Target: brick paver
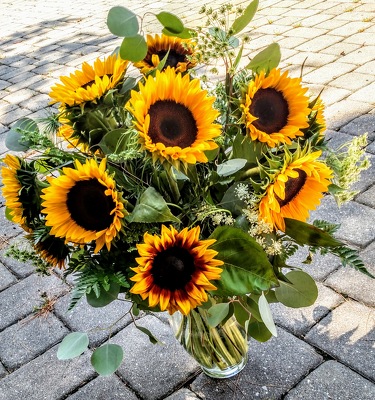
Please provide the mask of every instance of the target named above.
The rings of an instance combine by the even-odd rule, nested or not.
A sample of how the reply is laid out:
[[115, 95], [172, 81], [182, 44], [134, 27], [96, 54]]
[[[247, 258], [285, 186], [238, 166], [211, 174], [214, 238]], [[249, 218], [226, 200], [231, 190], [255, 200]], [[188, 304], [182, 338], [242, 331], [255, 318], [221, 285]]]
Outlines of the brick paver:
[[[124, 317], [111, 331], [111, 342], [122, 344], [126, 358], [117, 373], [107, 377], [98, 377], [90, 365], [91, 350], [108, 338], [108, 327], [129, 310], [124, 302], [115, 302], [105, 309], [93, 310], [83, 301], [71, 312], [67, 313], [69, 283], [63, 283], [58, 274], [45, 278], [38, 278], [29, 262], [20, 263], [6, 257], [6, 244], [15, 242], [23, 231], [5, 219], [3, 197], [1, 197], [0, 216], [0, 400], [66, 400], [106, 399], [146, 400], [167, 398], [171, 400], [286, 399], [372, 399], [375, 395], [374, 345], [375, 319], [374, 281], [354, 270], [342, 267], [338, 258], [331, 256], [320, 256], [310, 265], [301, 264], [307, 255], [303, 248], [288, 262], [303, 268], [319, 282], [319, 298], [312, 307], [296, 311], [274, 304], [273, 311], [279, 335], [266, 343], [250, 342], [248, 366], [237, 376], [225, 381], [212, 380], [201, 373], [198, 366], [175, 341], [165, 316], [141, 315], [138, 323], [151, 329], [166, 345], [154, 345]], [[329, 196], [311, 217], [342, 224], [338, 234], [339, 238], [359, 249], [367, 268], [375, 273], [375, 26], [375, 0], [260, 0], [260, 8], [248, 30], [251, 40], [245, 51], [251, 55], [272, 42], [280, 43], [282, 54], [281, 66], [290, 70], [292, 75], [299, 76], [302, 62], [307, 57], [303, 71], [303, 81], [316, 94], [324, 87], [322, 96], [326, 104], [327, 135], [335, 146], [357, 135], [368, 132], [369, 142], [366, 151], [372, 155], [372, 167], [364, 173], [356, 188], [360, 192], [353, 201], [339, 208]], [[62, 2], [46, 2], [42, 0], [2, 0], [0, 6], [2, 21], [0, 28], [0, 153], [3, 157], [7, 151], [5, 144], [6, 131], [18, 119], [25, 116], [42, 116], [47, 105], [50, 88], [63, 75], [69, 74], [83, 62], [111, 53], [121, 42], [109, 33], [105, 23], [108, 10], [113, 6], [126, 5], [141, 16], [146, 10], [156, 12], [163, 10], [176, 13], [190, 26], [202, 25], [204, 21], [198, 13], [200, 6], [209, 3], [214, 9], [227, 1], [128, 0], [125, 4], [116, 0], [66, 0]], [[57, 344], [65, 333], [78, 330], [90, 331], [90, 349], [81, 356], [70, 361], [57, 361]], [[56, 302], [53, 311], [44, 319], [33, 319], [35, 307], [42, 304], [44, 292]], [[159, 32], [160, 26], [151, 17], [146, 23], [146, 28]], [[244, 4], [243, 0], [233, 0], [232, 4]]]

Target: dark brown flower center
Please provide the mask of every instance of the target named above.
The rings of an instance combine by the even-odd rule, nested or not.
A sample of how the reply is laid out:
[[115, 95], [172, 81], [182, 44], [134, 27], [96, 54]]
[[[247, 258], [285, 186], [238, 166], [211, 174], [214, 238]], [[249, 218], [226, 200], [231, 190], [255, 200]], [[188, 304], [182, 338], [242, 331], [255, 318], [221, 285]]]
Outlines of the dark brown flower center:
[[173, 291], [184, 288], [187, 283], [190, 282], [192, 275], [195, 269], [194, 260], [193, 256], [186, 249], [179, 247], [171, 247], [157, 254], [153, 261], [152, 272], [154, 283], [161, 288]]
[[111, 196], [105, 195], [106, 187], [93, 178], [88, 180], [78, 181], [70, 190], [67, 195], [67, 207], [72, 219], [81, 227], [87, 230], [100, 231], [109, 227], [113, 221], [113, 215], [110, 215], [111, 211], [115, 209], [116, 205]]
[[257, 120], [252, 123], [257, 129], [269, 134], [279, 132], [287, 123], [289, 113], [288, 104], [281, 92], [271, 88], [266, 89], [259, 89], [254, 96], [249, 110], [252, 115], [258, 118]]
[[197, 125], [192, 113], [187, 107], [182, 104], [169, 100], [160, 100], [151, 105], [149, 110], [150, 120], [150, 124], [148, 133], [153, 143], [162, 143], [167, 147], [179, 146], [181, 148], [189, 147], [196, 140], [197, 134]]
[[275, 194], [276, 199], [281, 207], [285, 206], [286, 205], [295, 198], [303, 187], [306, 181], [307, 177], [307, 175], [305, 171], [298, 169], [294, 170], [297, 171], [299, 175], [298, 177], [294, 178], [288, 178], [287, 182], [285, 184], [285, 199], [283, 200], [281, 199]]
[[163, 69], [167, 68], [168, 66], [172, 67], [176, 67], [180, 62], [186, 62], [186, 58], [185, 54], [178, 53], [177, 51], [173, 50], [168, 51], [162, 50], [157, 53], [160, 61], [164, 59], [168, 52], [168, 55]]

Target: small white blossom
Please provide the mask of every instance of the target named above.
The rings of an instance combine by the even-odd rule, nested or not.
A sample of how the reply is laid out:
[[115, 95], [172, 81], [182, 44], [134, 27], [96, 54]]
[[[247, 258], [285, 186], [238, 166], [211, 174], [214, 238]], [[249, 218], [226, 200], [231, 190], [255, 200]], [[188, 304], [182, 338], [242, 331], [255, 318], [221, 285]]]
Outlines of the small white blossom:
[[272, 240], [272, 244], [268, 246], [265, 250], [268, 255], [276, 255], [281, 253], [282, 251], [282, 243], [273, 239]]

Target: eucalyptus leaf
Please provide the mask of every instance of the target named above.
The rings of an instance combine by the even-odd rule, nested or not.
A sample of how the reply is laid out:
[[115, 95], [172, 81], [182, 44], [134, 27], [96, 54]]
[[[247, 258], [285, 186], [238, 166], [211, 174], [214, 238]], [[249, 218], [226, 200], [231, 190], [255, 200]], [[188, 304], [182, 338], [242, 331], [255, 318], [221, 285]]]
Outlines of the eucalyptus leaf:
[[58, 348], [57, 355], [58, 360], [64, 360], [71, 359], [77, 357], [83, 353], [87, 348], [89, 343], [89, 339], [87, 333], [81, 332], [74, 332], [69, 334], [63, 339]]
[[324, 231], [313, 225], [300, 221], [292, 219], [285, 218], [285, 233], [296, 241], [299, 245], [305, 245], [323, 247], [333, 247], [340, 246], [343, 244], [341, 242], [334, 238], [328, 233]]
[[306, 273], [302, 271], [290, 271], [285, 275], [289, 282], [280, 281], [280, 286], [275, 289], [275, 293], [277, 300], [286, 306], [293, 308], [306, 307], [313, 305], [317, 298], [318, 294], [318, 290], [314, 279]]
[[254, 0], [246, 7], [242, 14], [238, 17], [236, 19], [233, 23], [231, 29], [234, 33], [238, 33], [244, 29], [250, 23], [254, 16], [257, 10], [259, 4], [259, 0]]
[[162, 345], [163, 343], [156, 338], [151, 332], [150, 330], [141, 326], [137, 325], [135, 325], [136, 328], [148, 336], [149, 339], [152, 344], [157, 344]]
[[107, 18], [107, 25], [111, 33], [115, 35], [120, 37], [135, 36], [139, 30], [139, 26], [136, 14], [135, 14], [130, 10], [124, 7], [120, 6], [115, 6], [109, 10]]
[[217, 227], [210, 237], [212, 239], [216, 239], [216, 242], [210, 247], [219, 253], [216, 258], [224, 262], [223, 269], [220, 280], [214, 282], [218, 289], [217, 293], [227, 295], [243, 295], [249, 293], [262, 291], [278, 285], [278, 281], [273, 271], [273, 268], [269, 261], [267, 256], [259, 244], [251, 237], [240, 229], [227, 226]]
[[237, 301], [235, 301], [234, 303], [233, 301], [234, 310], [234, 314], [236, 318], [236, 319], [240, 325], [245, 326], [246, 321], [248, 321], [250, 317], [250, 313], [246, 310], [246, 308]]
[[260, 73], [263, 69], [267, 72], [277, 67], [280, 62], [281, 58], [280, 46], [276, 43], [272, 43], [266, 48], [257, 54], [245, 68], [250, 69], [256, 73]]
[[10, 150], [19, 152], [28, 150], [31, 144], [26, 138], [22, 139], [23, 136], [27, 137], [27, 133], [38, 133], [39, 131], [38, 126], [34, 120], [25, 117], [18, 120], [13, 124], [11, 128], [8, 132], [6, 136], [5, 143], [6, 147]]
[[184, 29], [184, 26], [181, 20], [175, 15], [171, 13], [163, 11], [156, 15], [157, 18], [160, 23], [170, 32], [172, 32], [176, 34], [182, 33]]
[[277, 332], [269, 305], [264, 293], [263, 292], [258, 301], [259, 310], [263, 322], [267, 328], [271, 333], [273, 336], [277, 337]]
[[109, 304], [113, 301], [117, 299], [120, 292], [120, 287], [117, 283], [111, 282], [109, 288], [110, 289], [105, 291], [103, 287], [100, 291], [99, 296], [96, 295], [95, 291], [90, 291], [90, 293], [86, 294], [86, 298], [89, 305], [96, 308], [103, 307]]
[[269, 340], [272, 336], [271, 332], [268, 329], [264, 323], [252, 319], [249, 324], [248, 327], [247, 332], [249, 336], [260, 342], [265, 342]]
[[171, 36], [176, 37], [183, 39], [188, 39], [192, 37], [192, 31], [194, 31], [190, 28], [186, 28], [186, 26], [180, 33], [176, 33], [167, 29], [168, 28], [163, 28], [162, 33], [167, 36]]
[[247, 161], [246, 159], [242, 159], [236, 158], [238, 159], [231, 159], [217, 166], [217, 172], [219, 176], [229, 176], [237, 172], [243, 168], [246, 165]]
[[208, 323], [211, 327], [215, 327], [221, 323], [227, 316], [229, 312], [229, 303], [218, 303], [209, 308], [208, 313], [207, 321]]
[[131, 214], [125, 218], [130, 222], [151, 223], [160, 222], [158, 223], [167, 222], [181, 222], [171, 212], [167, 204], [161, 194], [152, 187], [148, 187], [145, 191], [141, 196], [134, 209]]
[[123, 350], [120, 345], [114, 344], [105, 344], [98, 348], [95, 349], [91, 357], [91, 363], [97, 373], [103, 376], [107, 376], [113, 373], [117, 370], [121, 363], [123, 359]]
[[138, 62], [144, 59], [147, 54], [148, 47], [144, 37], [139, 34], [129, 37], [125, 37], [122, 42], [120, 48], [120, 55], [122, 59], [127, 60], [133, 62]]
[[119, 153], [126, 149], [127, 137], [126, 135], [127, 129], [123, 128], [119, 128], [111, 131], [104, 135], [100, 142], [98, 144], [104, 153], [107, 154]]

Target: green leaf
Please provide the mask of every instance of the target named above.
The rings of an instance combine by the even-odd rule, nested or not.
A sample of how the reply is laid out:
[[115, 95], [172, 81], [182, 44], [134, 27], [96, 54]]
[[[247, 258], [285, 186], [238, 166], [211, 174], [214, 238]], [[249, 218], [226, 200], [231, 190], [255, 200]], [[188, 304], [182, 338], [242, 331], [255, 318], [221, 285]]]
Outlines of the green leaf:
[[266, 48], [257, 54], [245, 68], [250, 69], [256, 73], [260, 73], [263, 69], [267, 72], [272, 69], [277, 67], [281, 59], [280, 46], [276, 43], [272, 43]]
[[23, 136], [27, 136], [28, 133], [38, 133], [39, 129], [35, 121], [29, 118], [21, 118], [13, 124], [11, 128], [8, 132], [6, 136], [5, 145], [10, 150], [19, 152], [28, 150], [31, 143], [26, 139], [22, 139]]
[[214, 328], [215, 327], [221, 323], [227, 316], [229, 312], [229, 303], [218, 303], [209, 308], [208, 312], [207, 321], [210, 326]]
[[123, 359], [123, 351], [120, 345], [114, 344], [105, 344], [98, 348], [95, 349], [91, 357], [91, 363], [94, 368], [99, 375], [107, 376], [113, 373], [117, 370], [121, 363]]
[[258, 243], [251, 237], [240, 229], [227, 226], [217, 227], [210, 237], [212, 239], [216, 239], [216, 242], [210, 247], [218, 252], [217, 259], [224, 261], [223, 269], [220, 280], [214, 281], [219, 293], [227, 295], [242, 295], [253, 292], [259, 292], [278, 285], [278, 281], [273, 271], [273, 267], [270, 263], [266, 254]]
[[102, 150], [106, 154], [110, 154], [117, 153], [117, 154], [126, 149], [129, 136], [127, 134], [126, 136], [127, 130], [126, 128], [119, 128], [111, 131], [104, 135], [99, 144]]
[[157, 344], [162, 345], [163, 343], [156, 338], [151, 332], [151, 331], [146, 328], [145, 328], [141, 326], [135, 325], [136, 328], [148, 336], [149, 339], [152, 344]]
[[245, 326], [246, 321], [248, 321], [250, 317], [250, 314], [246, 310], [239, 302], [235, 301], [234, 303], [233, 301], [234, 310], [234, 314], [236, 318], [236, 319], [240, 325]]
[[305, 245], [323, 247], [333, 247], [340, 246], [343, 244], [334, 238], [328, 233], [320, 229], [313, 225], [293, 219], [286, 218], [284, 219], [286, 228], [285, 233], [296, 241], [299, 245]]
[[122, 59], [127, 60], [133, 62], [138, 62], [144, 59], [147, 53], [148, 47], [146, 42], [143, 36], [139, 34], [137, 34], [131, 37], [126, 37], [124, 38], [120, 47], [120, 55]]
[[90, 293], [86, 294], [86, 298], [89, 305], [96, 308], [103, 307], [109, 304], [113, 301], [117, 299], [120, 292], [120, 287], [117, 283], [111, 282], [110, 286], [108, 291], [103, 288], [100, 291], [99, 297], [95, 294], [94, 290], [91, 290]]
[[246, 159], [242, 159], [236, 158], [238, 159], [231, 159], [217, 166], [217, 174], [220, 176], [229, 176], [237, 172], [243, 168], [246, 165], [247, 161]]
[[57, 355], [57, 359], [62, 360], [71, 359], [77, 357], [83, 353], [87, 348], [89, 343], [89, 339], [87, 333], [81, 332], [74, 332], [67, 335], [60, 344], [58, 348]]
[[267, 300], [263, 292], [258, 301], [259, 310], [263, 322], [267, 328], [271, 333], [273, 336], [277, 337], [277, 332], [276, 327], [274, 323], [271, 311]]
[[5, 215], [6, 219], [7, 219], [12, 222], [13, 222], [13, 218], [11, 214], [10, 213], [12, 212], [12, 208], [11, 210], [10, 208], [6, 206], [5, 209]]
[[259, 4], [259, 0], [254, 0], [248, 5], [244, 11], [241, 16], [237, 17], [235, 21], [233, 23], [231, 29], [235, 32], [233, 33], [238, 33], [244, 29], [250, 23], [254, 16], [257, 10]]
[[135, 14], [130, 10], [121, 6], [117, 6], [110, 9], [107, 18], [107, 25], [111, 33], [115, 35], [120, 37], [135, 36], [139, 30], [139, 26], [136, 14]]
[[165, 28], [170, 32], [172, 32], [176, 34], [182, 33], [184, 29], [184, 26], [181, 20], [175, 15], [171, 13], [163, 11], [156, 15], [156, 17], [158, 20], [163, 26]]
[[153, 187], [148, 187], [145, 191], [141, 196], [132, 213], [125, 218], [130, 222], [150, 223], [159, 222], [181, 222], [171, 212], [164, 199], [160, 193], [156, 191]]
[[306, 273], [302, 271], [290, 271], [285, 276], [291, 283], [280, 281], [280, 286], [275, 289], [275, 292], [277, 300], [286, 306], [293, 308], [306, 307], [313, 305], [317, 298], [318, 294], [318, 290], [315, 281]]
[[271, 338], [272, 336], [271, 332], [268, 330], [264, 323], [252, 319], [249, 324], [247, 332], [249, 336], [260, 342], [265, 342]]
[[167, 36], [171, 36], [176, 37], [183, 39], [188, 39], [192, 37], [192, 33], [190, 32], [194, 31], [190, 28], [186, 28], [186, 26], [180, 33], [176, 33], [167, 29], [168, 28], [163, 28], [162, 33]]

